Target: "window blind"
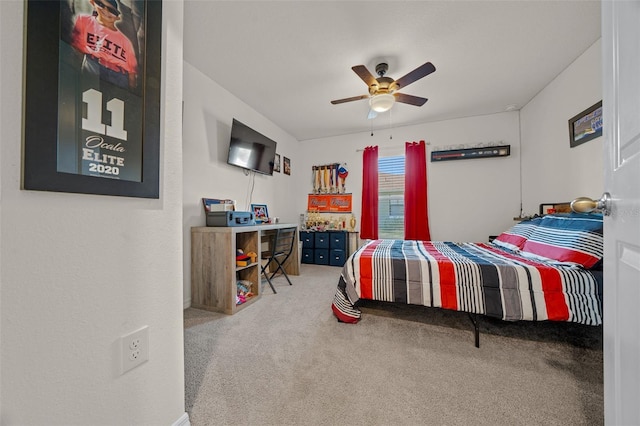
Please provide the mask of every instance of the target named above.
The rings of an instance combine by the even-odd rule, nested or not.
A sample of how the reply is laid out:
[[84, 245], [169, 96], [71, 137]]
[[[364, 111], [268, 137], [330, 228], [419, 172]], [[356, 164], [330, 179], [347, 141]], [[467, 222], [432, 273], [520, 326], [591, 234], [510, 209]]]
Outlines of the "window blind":
[[382, 239], [402, 239], [404, 235], [404, 189], [405, 167], [405, 156], [393, 156], [391, 157], [382, 157], [378, 158], [379, 200], [378, 225], [378, 237]]

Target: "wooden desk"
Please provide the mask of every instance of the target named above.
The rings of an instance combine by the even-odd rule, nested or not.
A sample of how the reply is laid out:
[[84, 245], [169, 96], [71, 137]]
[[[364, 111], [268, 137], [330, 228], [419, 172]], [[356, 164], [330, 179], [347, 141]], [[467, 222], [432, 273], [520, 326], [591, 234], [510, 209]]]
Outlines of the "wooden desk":
[[[260, 225], [229, 227], [191, 227], [191, 305], [195, 308], [223, 312], [229, 314], [235, 313], [259, 299], [261, 291], [261, 238], [263, 232], [280, 228], [298, 227], [294, 224], [268, 224]], [[284, 266], [288, 275], [299, 275], [298, 234], [297, 231], [292, 254]], [[236, 305], [237, 283], [238, 279], [250, 284], [252, 297], [242, 304]], [[258, 255], [256, 262], [246, 266], [240, 267], [236, 266], [236, 249], [242, 249], [245, 253], [254, 252]]]

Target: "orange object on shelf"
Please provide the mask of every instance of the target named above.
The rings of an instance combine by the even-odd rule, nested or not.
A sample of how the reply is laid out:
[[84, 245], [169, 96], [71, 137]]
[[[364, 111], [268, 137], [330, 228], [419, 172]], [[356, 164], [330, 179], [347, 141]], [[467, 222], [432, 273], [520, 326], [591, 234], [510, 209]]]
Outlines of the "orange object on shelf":
[[352, 210], [352, 194], [308, 194], [308, 204], [307, 211], [343, 213], [350, 213]]
[[250, 258], [251, 262], [251, 263], [255, 263], [257, 260], [257, 254], [254, 252], [250, 252], [245, 255], [248, 256]]

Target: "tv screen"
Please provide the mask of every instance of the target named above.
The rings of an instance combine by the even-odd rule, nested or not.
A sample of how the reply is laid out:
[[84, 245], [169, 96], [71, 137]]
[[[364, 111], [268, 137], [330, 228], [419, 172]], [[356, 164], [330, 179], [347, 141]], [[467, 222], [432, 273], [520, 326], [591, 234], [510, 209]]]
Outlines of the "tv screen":
[[237, 120], [233, 119], [227, 164], [232, 165], [267, 175], [272, 175], [274, 165], [277, 143]]

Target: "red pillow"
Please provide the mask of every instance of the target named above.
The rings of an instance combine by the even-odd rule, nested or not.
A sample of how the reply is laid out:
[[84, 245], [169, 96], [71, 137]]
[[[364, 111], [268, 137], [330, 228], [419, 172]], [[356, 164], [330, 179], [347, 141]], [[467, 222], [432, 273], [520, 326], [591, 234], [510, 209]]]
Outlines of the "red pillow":
[[538, 217], [533, 219], [520, 222], [501, 234], [492, 241], [492, 243], [506, 249], [514, 251], [518, 251], [522, 249], [528, 238], [533, 232], [540, 222], [542, 218]]
[[587, 269], [592, 267], [603, 258], [603, 228], [602, 215], [596, 214], [581, 214], [574, 213], [563, 216], [545, 216], [539, 225], [526, 241], [522, 249], [522, 256], [550, 261], [564, 262], [581, 265]]

